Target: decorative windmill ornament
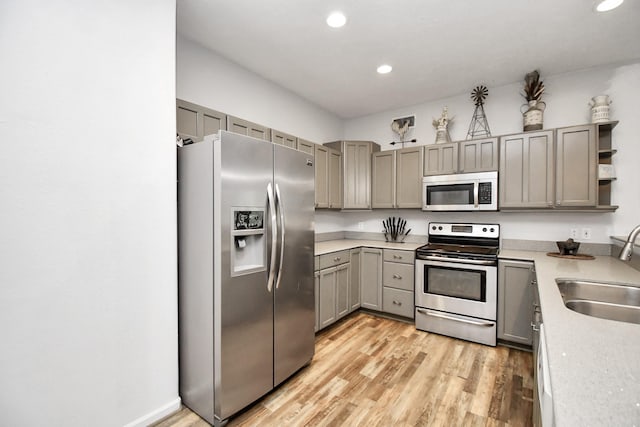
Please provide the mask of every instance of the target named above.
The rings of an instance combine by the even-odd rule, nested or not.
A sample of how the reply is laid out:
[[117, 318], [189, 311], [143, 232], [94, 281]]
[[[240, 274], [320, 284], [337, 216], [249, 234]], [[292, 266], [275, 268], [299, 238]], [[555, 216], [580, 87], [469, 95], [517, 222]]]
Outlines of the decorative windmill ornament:
[[467, 139], [472, 139], [478, 137], [487, 137], [491, 135], [484, 108], [484, 101], [488, 95], [488, 89], [483, 84], [473, 89], [471, 93], [471, 99], [474, 101], [475, 107], [474, 113], [468, 130]]

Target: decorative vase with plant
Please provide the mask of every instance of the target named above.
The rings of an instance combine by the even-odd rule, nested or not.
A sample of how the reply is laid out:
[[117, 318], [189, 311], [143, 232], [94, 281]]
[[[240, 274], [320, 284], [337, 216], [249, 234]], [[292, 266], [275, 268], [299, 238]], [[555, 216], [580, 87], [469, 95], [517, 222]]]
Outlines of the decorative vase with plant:
[[540, 100], [545, 89], [544, 84], [540, 79], [540, 75], [537, 69], [531, 72], [526, 74], [524, 81], [524, 93], [523, 95], [527, 102], [527, 104], [523, 104], [521, 108], [521, 112], [523, 115], [523, 130], [526, 131], [541, 130], [543, 127], [543, 113], [547, 104]]

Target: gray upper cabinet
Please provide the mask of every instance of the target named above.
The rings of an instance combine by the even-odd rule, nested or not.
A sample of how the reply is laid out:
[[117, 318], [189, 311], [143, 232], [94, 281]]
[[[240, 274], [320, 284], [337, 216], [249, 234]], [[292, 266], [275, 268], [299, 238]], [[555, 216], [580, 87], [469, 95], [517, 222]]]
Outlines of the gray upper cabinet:
[[464, 173], [490, 171], [498, 171], [498, 138], [490, 138], [475, 140], [463, 141], [459, 142], [459, 172]]
[[387, 150], [373, 153], [372, 158], [372, 185], [371, 208], [392, 208], [396, 207], [396, 150]]
[[339, 151], [320, 145], [315, 145], [314, 149], [315, 165], [315, 208], [326, 208], [337, 209], [341, 208], [342, 198], [341, 156]]
[[321, 145], [314, 145], [314, 154], [315, 162], [314, 160], [315, 176], [315, 208], [329, 208], [329, 193], [328, 176], [329, 154], [329, 149]]
[[227, 115], [208, 108], [176, 98], [176, 117], [177, 133], [184, 139], [190, 138], [195, 142], [201, 141], [204, 136], [216, 133], [220, 130], [227, 130], [226, 123]]
[[379, 146], [373, 142], [367, 141], [337, 141], [324, 144], [333, 149], [339, 150], [342, 154], [342, 209], [371, 209], [371, 156], [373, 152], [379, 151]]
[[342, 156], [342, 152], [332, 149], [328, 149], [328, 199], [329, 203], [328, 207], [332, 209], [339, 209], [343, 207], [342, 202], [343, 181], [341, 164]]
[[533, 320], [534, 310], [534, 287], [536, 286], [534, 266], [532, 262], [521, 261], [499, 260], [498, 267], [498, 292], [499, 298], [497, 324], [497, 335], [498, 339], [528, 346], [532, 345], [533, 334], [531, 325]]
[[596, 124], [556, 129], [556, 206], [571, 207], [595, 207], [597, 203], [597, 162], [598, 158], [596, 136]]
[[423, 164], [423, 147], [411, 147], [398, 150], [396, 156], [396, 208], [422, 208], [422, 186]]
[[249, 136], [267, 141], [271, 141], [271, 131], [269, 128], [235, 117], [231, 116], [227, 116], [227, 130], [232, 132]]
[[458, 169], [458, 149], [459, 145], [456, 141], [451, 143], [441, 144], [433, 144], [424, 146], [424, 176], [430, 175], [451, 174], [456, 173]]
[[403, 149], [374, 152], [372, 156], [372, 208], [421, 208], [422, 204], [421, 192], [422, 188], [423, 164], [423, 147], [412, 147]]
[[297, 144], [296, 146], [297, 150], [313, 155], [314, 155], [314, 148], [315, 144], [312, 142], [299, 138], [297, 138]]
[[286, 146], [297, 150], [297, 137], [272, 129], [271, 132], [271, 142]]
[[499, 196], [499, 203], [500, 209], [517, 208], [552, 208], [554, 199], [554, 145], [553, 130], [547, 130], [500, 137]]

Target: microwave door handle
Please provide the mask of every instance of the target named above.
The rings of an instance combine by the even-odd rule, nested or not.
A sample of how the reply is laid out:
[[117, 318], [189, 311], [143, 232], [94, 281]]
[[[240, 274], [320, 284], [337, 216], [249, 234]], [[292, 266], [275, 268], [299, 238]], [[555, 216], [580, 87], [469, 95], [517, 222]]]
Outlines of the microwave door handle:
[[473, 197], [474, 195], [474, 207], [477, 208], [479, 207], [479, 181], [475, 181], [474, 184]]

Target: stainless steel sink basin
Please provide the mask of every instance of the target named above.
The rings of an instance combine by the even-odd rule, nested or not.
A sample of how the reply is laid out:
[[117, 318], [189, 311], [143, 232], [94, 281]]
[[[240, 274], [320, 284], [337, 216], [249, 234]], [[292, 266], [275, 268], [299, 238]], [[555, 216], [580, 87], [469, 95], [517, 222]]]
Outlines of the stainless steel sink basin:
[[555, 279], [566, 307], [576, 312], [595, 317], [631, 323], [640, 324], [640, 288], [629, 284], [609, 282], [593, 281], [573, 279]]

